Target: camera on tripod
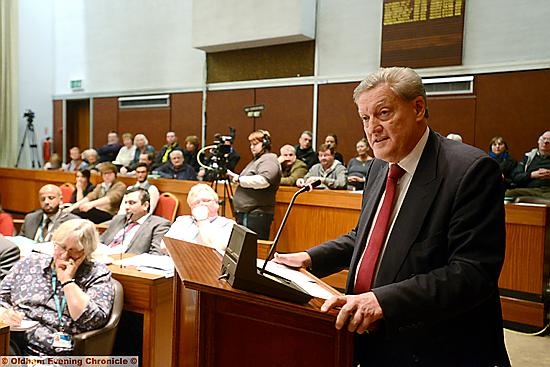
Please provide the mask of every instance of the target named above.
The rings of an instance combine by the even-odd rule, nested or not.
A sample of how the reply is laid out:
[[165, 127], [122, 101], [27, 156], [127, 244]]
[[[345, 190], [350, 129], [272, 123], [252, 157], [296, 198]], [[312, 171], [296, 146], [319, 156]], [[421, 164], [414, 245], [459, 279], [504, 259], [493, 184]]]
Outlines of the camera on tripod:
[[23, 117], [27, 119], [27, 125], [30, 129], [32, 127], [33, 119], [34, 121], [35, 114], [32, 110], [28, 109], [27, 109], [23, 115]]
[[[205, 147], [200, 151], [197, 158], [200, 165], [204, 167], [207, 171], [205, 178], [206, 181], [211, 181], [225, 178], [226, 173], [228, 169], [229, 157], [232, 148], [231, 145], [234, 139], [236, 130], [229, 126], [229, 134], [227, 135], [216, 134], [214, 138], [213, 144]], [[207, 150], [209, 155], [205, 160], [200, 159], [201, 154], [205, 154]]]

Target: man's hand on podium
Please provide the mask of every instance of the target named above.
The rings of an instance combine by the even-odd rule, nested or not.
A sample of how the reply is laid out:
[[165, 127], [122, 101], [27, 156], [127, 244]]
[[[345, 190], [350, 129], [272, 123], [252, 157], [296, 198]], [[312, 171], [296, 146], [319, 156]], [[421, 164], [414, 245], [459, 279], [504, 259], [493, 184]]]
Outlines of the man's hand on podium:
[[283, 254], [275, 253], [273, 260], [274, 262], [292, 267], [298, 268], [303, 267], [305, 268], [311, 266], [311, 258], [308, 253], [304, 251], [304, 252], [291, 253], [287, 254]]
[[356, 332], [360, 334], [373, 330], [377, 327], [377, 321], [383, 318], [383, 312], [375, 295], [372, 291], [356, 295], [336, 296], [326, 300], [320, 311], [327, 312], [333, 309], [340, 308], [335, 324], [336, 328], [340, 330], [348, 323], [347, 330], [350, 332]]

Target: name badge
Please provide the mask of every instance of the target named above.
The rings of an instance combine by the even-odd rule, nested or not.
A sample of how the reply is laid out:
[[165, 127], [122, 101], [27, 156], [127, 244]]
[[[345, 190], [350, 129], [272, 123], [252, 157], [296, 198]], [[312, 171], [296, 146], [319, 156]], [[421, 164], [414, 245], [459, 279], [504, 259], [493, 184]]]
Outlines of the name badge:
[[71, 335], [61, 332], [57, 332], [53, 334], [53, 342], [52, 346], [55, 348], [59, 348], [68, 349], [72, 348], [72, 339]]

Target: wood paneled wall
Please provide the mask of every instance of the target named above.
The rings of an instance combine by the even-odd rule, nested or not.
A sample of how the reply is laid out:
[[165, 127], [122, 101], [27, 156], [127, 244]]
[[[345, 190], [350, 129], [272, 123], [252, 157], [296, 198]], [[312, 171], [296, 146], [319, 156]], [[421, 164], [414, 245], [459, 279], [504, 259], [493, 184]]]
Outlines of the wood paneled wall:
[[[428, 102], [430, 113], [429, 124], [443, 135], [453, 132], [462, 135], [464, 142], [488, 151], [488, 141], [495, 135], [502, 135], [508, 142], [512, 155], [520, 160], [525, 152], [536, 146], [538, 136], [548, 128], [548, 117], [550, 113], [550, 69], [543, 70], [475, 75], [474, 93], [469, 95], [429, 97]], [[208, 91], [206, 113], [206, 143], [211, 144], [215, 133], [228, 134], [229, 125], [237, 129], [235, 147], [242, 157], [236, 171], [240, 171], [251, 158], [247, 138], [249, 133], [260, 128], [269, 130], [273, 138], [273, 148], [276, 152], [283, 143], [296, 144], [301, 130], [312, 130], [313, 98], [313, 85], [280, 87]], [[117, 97], [94, 98], [93, 108], [94, 122], [94, 146], [104, 145], [108, 130], [144, 132], [155, 147], [159, 148], [165, 141], [165, 132], [169, 129], [175, 130], [182, 142], [186, 135], [201, 135], [202, 92], [172, 94], [170, 108], [118, 110]], [[355, 154], [355, 142], [364, 136], [356, 107], [352, 100], [352, 94], [357, 82], [320, 85], [318, 94], [317, 145], [323, 142], [327, 133], [333, 132], [339, 136], [339, 150], [348, 162]], [[62, 140], [62, 101], [56, 100], [54, 104], [54, 125], [56, 150], [60, 151]], [[243, 107], [262, 103], [266, 107], [260, 118], [246, 118]]]

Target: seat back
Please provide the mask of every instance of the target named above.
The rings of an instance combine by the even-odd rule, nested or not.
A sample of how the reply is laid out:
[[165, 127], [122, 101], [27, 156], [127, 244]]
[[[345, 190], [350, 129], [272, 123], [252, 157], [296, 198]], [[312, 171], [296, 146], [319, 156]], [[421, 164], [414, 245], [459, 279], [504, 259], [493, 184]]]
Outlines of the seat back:
[[112, 279], [114, 290], [114, 298], [113, 307], [108, 321], [106, 325], [100, 329], [85, 332], [77, 335], [73, 335], [74, 345], [73, 355], [80, 356], [106, 356], [111, 355], [115, 340], [117, 328], [121, 317], [124, 301], [124, 294], [122, 284], [115, 279]]
[[63, 202], [65, 204], [71, 203], [71, 201], [72, 195], [75, 189], [75, 186], [71, 183], [65, 183], [59, 186], [61, 190], [62, 194]]
[[163, 217], [173, 223], [176, 217], [177, 211], [179, 205], [179, 199], [173, 194], [169, 192], [165, 192], [160, 195], [157, 205], [153, 214], [159, 216]]

